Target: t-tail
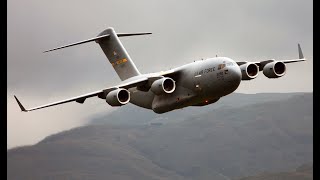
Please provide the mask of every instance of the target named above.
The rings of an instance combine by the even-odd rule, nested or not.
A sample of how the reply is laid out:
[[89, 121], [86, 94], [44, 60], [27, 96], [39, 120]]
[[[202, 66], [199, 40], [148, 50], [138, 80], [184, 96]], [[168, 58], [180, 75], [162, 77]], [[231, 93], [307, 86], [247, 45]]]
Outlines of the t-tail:
[[56, 48], [45, 51], [43, 52], [47, 52], [56, 50], [85, 43], [94, 41], [98, 43], [107, 57], [109, 61], [122, 81], [135, 76], [140, 75], [140, 73], [133, 62], [126, 50], [120, 41], [119, 37], [128, 36], [143, 35], [152, 34], [148, 32], [144, 33], [116, 33], [112, 27], [110, 27], [100, 33], [97, 37], [78, 42], [70, 44]]

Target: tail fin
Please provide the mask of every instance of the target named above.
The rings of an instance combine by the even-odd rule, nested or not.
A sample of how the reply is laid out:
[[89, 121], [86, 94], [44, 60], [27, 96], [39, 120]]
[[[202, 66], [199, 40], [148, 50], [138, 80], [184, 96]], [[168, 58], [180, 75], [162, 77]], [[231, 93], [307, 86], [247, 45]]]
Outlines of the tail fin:
[[128, 78], [139, 75], [140, 73], [133, 62], [126, 50], [123, 46], [118, 37], [119, 36], [121, 36], [121, 34], [117, 35], [113, 28], [108, 28], [99, 34], [98, 36], [102, 36], [108, 34], [110, 36], [106, 39], [100, 39], [96, 41], [100, 46], [115, 70], [122, 81], [123, 80], [128, 79]]
[[98, 43], [107, 57], [109, 61], [112, 65], [120, 78], [122, 81], [131, 77], [139, 75], [140, 73], [133, 62], [129, 55], [123, 46], [118, 37], [131, 36], [152, 34], [150, 33], [119, 33], [117, 34], [112, 27], [109, 27], [98, 35], [97, 37], [78, 42], [59, 47], [45, 51], [43, 52], [48, 52], [60, 49], [77, 45], [85, 43], [94, 41]]

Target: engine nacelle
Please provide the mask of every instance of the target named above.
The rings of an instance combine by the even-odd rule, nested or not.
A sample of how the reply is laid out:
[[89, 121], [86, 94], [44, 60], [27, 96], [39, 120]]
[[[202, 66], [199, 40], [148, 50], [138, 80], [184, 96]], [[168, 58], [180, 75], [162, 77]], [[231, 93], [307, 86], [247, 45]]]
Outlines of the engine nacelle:
[[130, 100], [130, 92], [128, 90], [124, 89], [121, 88], [121, 89], [114, 90], [108, 93], [106, 97], [106, 102], [111, 106], [121, 106], [127, 104]]
[[240, 67], [242, 75], [242, 80], [250, 80], [256, 78], [258, 76], [259, 68], [256, 64], [252, 63], [245, 63], [247, 64], [240, 65]]
[[151, 90], [154, 94], [159, 95], [169, 93], [175, 92], [174, 91], [176, 87], [175, 82], [173, 79], [165, 77], [166, 78], [159, 79], [153, 82], [151, 86]]
[[274, 61], [276, 62], [272, 62], [265, 65], [263, 69], [263, 73], [266, 77], [271, 78], [278, 78], [284, 75], [285, 75], [286, 71], [286, 66], [283, 62], [279, 61]]

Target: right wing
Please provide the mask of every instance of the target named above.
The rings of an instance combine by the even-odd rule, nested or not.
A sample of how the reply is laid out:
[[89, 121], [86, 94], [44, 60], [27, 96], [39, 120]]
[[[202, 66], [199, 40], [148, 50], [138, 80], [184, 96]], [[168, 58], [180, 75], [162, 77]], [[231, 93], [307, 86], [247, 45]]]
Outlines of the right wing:
[[97, 91], [82, 95], [59, 101], [36, 107], [35, 107], [28, 109], [25, 108], [15, 95], [14, 96], [21, 110], [21, 111], [26, 112], [44, 108], [57, 105], [66, 103], [70, 102], [75, 101], [82, 104], [83, 102], [84, 104], [85, 99], [92, 97], [97, 96], [100, 98], [105, 99], [106, 95], [110, 92], [119, 88], [129, 89], [130, 88], [142, 85], [148, 81], [148, 78], [146, 77], [142, 77], [144, 78], [139, 78], [136, 80], [131, 81], [126, 83], [123, 83], [117, 86], [111, 87]]
[[[286, 63], [284, 64], [298, 62], [302, 61], [306, 61], [306, 60], [302, 52], [300, 44], [298, 44], [298, 47], [299, 59], [282, 60], [276, 60], [284, 63]], [[270, 60], [266, 60], [258, 62], [251, 62], [249, 63], [253, 63], [255, 64], [259, 67], [259, 71], [262, 71], [264, 66], [269, 63], [275, 61], [275, 59], [268, 59]], [[248, 61], [240, 61], [236, 62], [239, 66], [244, 64], [248, 63]]]

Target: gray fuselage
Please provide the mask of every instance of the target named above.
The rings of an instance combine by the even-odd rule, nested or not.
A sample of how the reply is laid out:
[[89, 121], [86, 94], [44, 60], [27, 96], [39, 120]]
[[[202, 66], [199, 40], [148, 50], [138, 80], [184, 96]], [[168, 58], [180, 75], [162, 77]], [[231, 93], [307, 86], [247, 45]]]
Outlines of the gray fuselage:
[[[229, 58], [223, 57], [216, 57], [198, 61], [175, 68], [174, 71], [180, 71], [179, 76], [173, 78], [176, 83], [176, 88], [174, 92], [169, 94], [156, 95], [150, 90], [146, 92], [133, 88], [129, 89], [131, 96], [130, 102], [138, 106], [152, 110], [157, 113], [163, 113], [177, 109], [180, 109], [189, 106], [204, 106], [218, 101], [221, 97], [229, 94], [235, 91], [238, 87], [241, 81], [241, 70], [235, 61]], [[152, 74], [145, 74], [139, 76], [152, 76]]]

